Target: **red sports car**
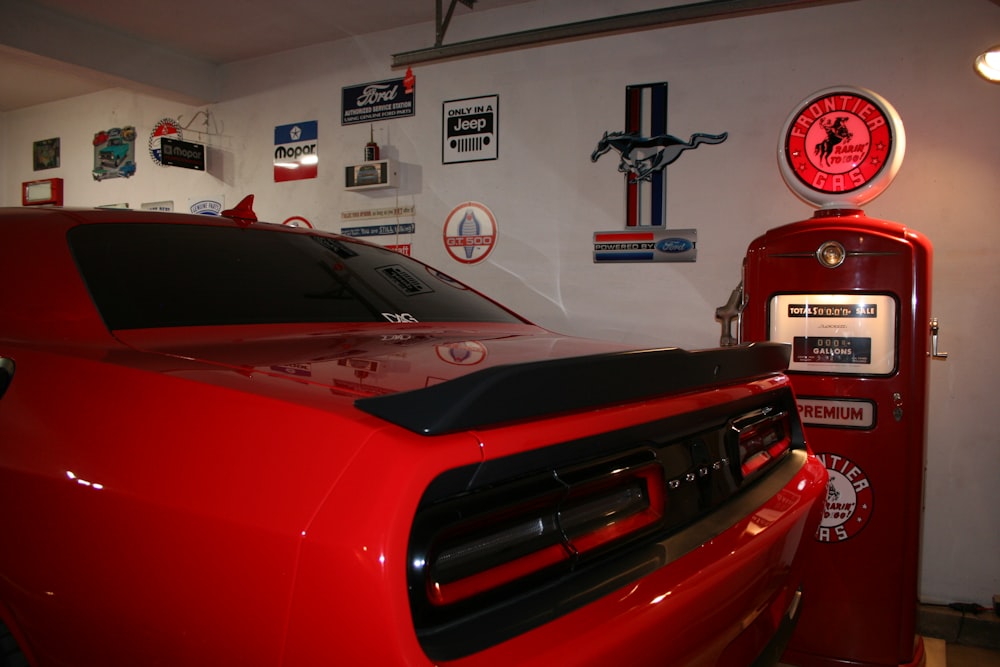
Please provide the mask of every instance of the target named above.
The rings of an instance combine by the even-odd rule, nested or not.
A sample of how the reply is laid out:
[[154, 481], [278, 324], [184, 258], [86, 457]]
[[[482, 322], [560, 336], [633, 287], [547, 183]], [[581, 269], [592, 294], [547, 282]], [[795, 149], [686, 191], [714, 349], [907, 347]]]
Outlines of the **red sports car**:
[[0, 210], [0, 639], [7, 665], [106, 667], [396, 665], [506, 666], [733, 665], [774, 662], [801, 598], [796, 553], [818, 524], [827, 473], [807, 449], [785, 368], [788, 349], [772, 343], [703, 350], [641, 349], [560, 335], [540, 328], [437, 270], [386, 249], [329, 233], [258, 222], [246, 207], [215, 217], [131, 211], [22, 208]]

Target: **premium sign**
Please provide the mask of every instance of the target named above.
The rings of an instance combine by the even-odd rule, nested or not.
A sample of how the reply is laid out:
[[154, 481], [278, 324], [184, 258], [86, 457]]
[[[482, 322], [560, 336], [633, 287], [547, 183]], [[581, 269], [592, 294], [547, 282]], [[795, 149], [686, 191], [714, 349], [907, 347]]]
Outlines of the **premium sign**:
[[206, 166], [205, 153], [205, 145], [164, 137], [160, 139], [161, 161], [164, 166], [173, 166], [196, 170], [204, 171]]
[[799, 397], [797, 402], [800, 418], [804, 424], [809, 425], [845, 428], [872, 429], [875, 425], [875, 404], [872, 400], [860, 399], [846, 399], [807, 397]]

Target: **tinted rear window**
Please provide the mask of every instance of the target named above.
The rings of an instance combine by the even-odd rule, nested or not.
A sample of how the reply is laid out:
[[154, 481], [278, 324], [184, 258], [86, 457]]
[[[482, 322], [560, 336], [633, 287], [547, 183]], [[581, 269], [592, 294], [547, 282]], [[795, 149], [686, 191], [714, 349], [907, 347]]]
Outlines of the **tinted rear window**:
[[515, 315], [444, 275], [420, 263], [386, 249], [356, 243], [348, 239], [290, 232], [281, 228], [254, 227], [244, 228], [165, 224], [102, 224], [78, 226], [69, 232], [69, 242], [84, 279], [103, 318], [110, 330], [183, 326], [315, 322], [522, 322]]

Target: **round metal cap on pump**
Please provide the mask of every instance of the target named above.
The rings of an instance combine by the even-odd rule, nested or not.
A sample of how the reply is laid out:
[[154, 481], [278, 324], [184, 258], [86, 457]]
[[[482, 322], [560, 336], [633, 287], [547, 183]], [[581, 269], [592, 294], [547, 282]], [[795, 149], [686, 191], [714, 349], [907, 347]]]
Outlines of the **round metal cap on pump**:
[[778, 161], [782, 177], [795, 194], [807, 202], [821, 209], [857, 208], [881, 194], [889, 185], [900, 167], [905, 150], [905, 136], [902, 123], [894, 108], [882, 97], [868, 89], [846, 86], [838, 86], [819, 91], [802, 101], [788, 117], [779, 136]]

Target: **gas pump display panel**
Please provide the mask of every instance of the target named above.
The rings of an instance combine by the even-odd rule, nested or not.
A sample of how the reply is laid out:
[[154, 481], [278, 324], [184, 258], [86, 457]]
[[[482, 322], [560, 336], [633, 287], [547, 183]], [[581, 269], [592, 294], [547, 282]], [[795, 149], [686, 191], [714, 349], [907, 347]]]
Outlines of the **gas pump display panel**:
[[792, 345], [789, 371], [849, 375], [884, 376], [893, 374], [896, 370], [897, 304], [893, 296], [874, 294], [779, 294], [773, 296], [769, 304], [770, 340]]

